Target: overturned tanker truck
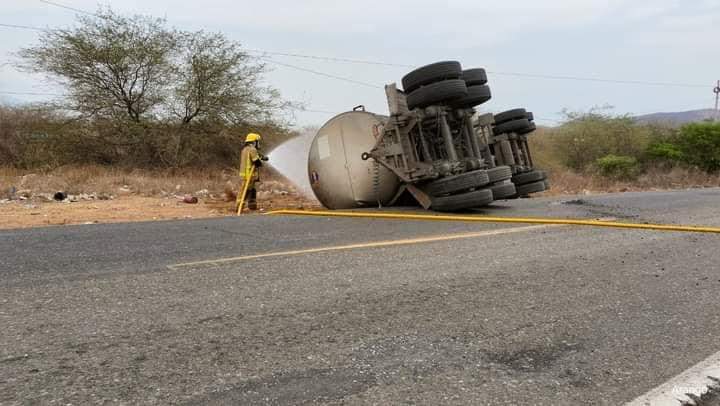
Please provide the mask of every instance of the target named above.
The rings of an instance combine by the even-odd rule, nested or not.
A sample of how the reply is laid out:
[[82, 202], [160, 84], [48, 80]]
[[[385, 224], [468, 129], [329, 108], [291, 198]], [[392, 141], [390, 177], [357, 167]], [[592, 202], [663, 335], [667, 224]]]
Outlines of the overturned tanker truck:
[[393, 83], [385, 87], [390, 116], [384, 116], [368, 112], [361, 106], [332, 118], [317, 133], [309, 150], [308, 173], [313, 191], [323, 205], [331, 209], [347, 209], [359, 207], [405, 205], [413, 201], [425, 208], [437, 211], [458, 211], [486, 206], [495, 200], [512, 199], [547, 190], [549, 185], [545, 172], [535, 169], [527, 139], [536, 128], [532, 113], [519, 108], [497, 114], [477, 112], [476, 108], [492, 99], [484, 68], [463, 70], [459, 61], [445, 61], [418, 68], [402, 78], [402, 91]]

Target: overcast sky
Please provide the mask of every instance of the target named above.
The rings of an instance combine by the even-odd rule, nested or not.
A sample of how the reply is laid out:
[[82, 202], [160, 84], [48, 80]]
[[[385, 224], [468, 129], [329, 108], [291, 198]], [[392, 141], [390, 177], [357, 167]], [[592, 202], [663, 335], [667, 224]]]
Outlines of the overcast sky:
[[[720, 54], [717, 50], [717, 40], [720, 36], [720, 0], [549, 0], [487, 1], [477, 0], [436, 2], [417, 1], [243, 0], [116, 0], [100, 2], [89, 0], [56, 0], [62, 4], [94, 12], [99, 4], [109, 5], [118, 12], [166, 17], [170, 25], [191, 30], [220, 31], [249, 49], [378, 61], [397, 64], [420, 65], [446, 59], [460, 60], [465, 68], [482, 67], [497, 74], [489, 75], [493, 99], [481, 108], [493, 112], [524, 106], [543, 119], [543, 124], [550, 124], [564, 108], [577, 111], [600, 105], [613, 105], [617, 113], [642, 113], [710, 108], [714, 104], [713, 83], [720, 78]], [[310, 109], [341, 112], [363, 103], [371, 111], [382, 113], [387, 111], [383, 90], [336, 80], [273, 64], [266, 81], [280, 90], [286, 99], [305, 102]], [[36, 42], [37, 32], [0, 27], [0, 91], [46, 92], [59, 91], [38, 78], [16, 71], [6, 63], [12, 61], [13, 51]], [[278, 56], [271, 56], [276, 61], [380, 86], [386, 83], [399, 81], [409, 68], [340, 63]], [[73, 25], [73, 12], [32, 0], [1, 0], [0, 23], [48, 27]], [[652, 86], [583, 81], [541, 79], [500, 74], [512, 72], [534, 74], [703, 85], [708, 87]], [[298, 125], [321, 124], [333, 115], [328, 113], [302, 112], [295, 115]], [[43, 99], [36, 96], [1, 96], [4, 100], [31, 101]]]

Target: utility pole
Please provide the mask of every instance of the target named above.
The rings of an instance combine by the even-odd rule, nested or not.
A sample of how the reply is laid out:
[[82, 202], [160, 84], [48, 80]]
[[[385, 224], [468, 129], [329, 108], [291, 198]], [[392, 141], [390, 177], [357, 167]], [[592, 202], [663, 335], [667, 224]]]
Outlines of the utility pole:
[[720, 96], [720, 80], [718, 80], [717, 85], [713, 90], [716, 96], [715, 105], [715, 121], [720, 121], [720, 112], [719, 108]]

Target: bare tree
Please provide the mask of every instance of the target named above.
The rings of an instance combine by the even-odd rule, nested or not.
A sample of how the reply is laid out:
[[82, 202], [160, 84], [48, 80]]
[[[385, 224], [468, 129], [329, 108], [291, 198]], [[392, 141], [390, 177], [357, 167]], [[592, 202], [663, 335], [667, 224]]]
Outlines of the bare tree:
[[211, 120], [231, 124], [269, 121], [278, 110], [286, 106], [275, 89], [261, 86], [261, 78], [265, 71], [265, 65], [259, 63], [242, 50], [239, 43], [229, 40], [221, 34], [212, 34], [200, 31], [192, 33], [180, 33], [178, 37], [179, 44], [177, 57], [174, 61], [174, 72], [168, 104], [171, 114], [178, 118], [182, 124], [188, 124], [194, 120]]
[[[139, 165], [183, 166], [198, 162], [223, 161], [236, 158], [235, 153], [229, 159], [226, 152], [240, 147], [239, 137], [229, 138], [223, 134], [244, 132], [251, 128], [264, 128], [275, 134], [285, 134], [284, 122], [280, 113], [290, 107], [274, 89], [263, 84], [266, 66], [243, 51], [240, 44], [218, 33], [190, 32], [169, 28], [164, 20], [141, 16], [123, 16], [102, 8], [96, 16], [79, 16], [75, 28], [53, 29], [42, 34], [38, 45], [21, 50], [22, 67], [33, 72], [46, 74], [65, 86], [69, 98], [61, 105], [63, 114], [69, 111], [76, 127], [73, 148], [85, 151], [81, 156], [105, 163], [128, 162]], [[0, 153], [9, 154], [5, 147], [0, 143]]]
[[98, 116], [116, 118], [124, 116], [135, 122], [140, 122], [143, 117], [151, 112], [162, 102], [163, 90], [167, 84], [169, 63], [176, 46], [177, 37], [175, 33], [165, 28], [165, 20], [140, 16], [124, 17], [108, 9], [99, 11], [98, 17], [78, 16], [79, 25], [75, 28], [50, 30], [41, 35], [39, 46], [22, 49], [20, 55], [24, 61], [23, 67], [30, 71], [48, 74], [62, 83], [68, 88], [70, 105], [65, 107], [87, 116]]

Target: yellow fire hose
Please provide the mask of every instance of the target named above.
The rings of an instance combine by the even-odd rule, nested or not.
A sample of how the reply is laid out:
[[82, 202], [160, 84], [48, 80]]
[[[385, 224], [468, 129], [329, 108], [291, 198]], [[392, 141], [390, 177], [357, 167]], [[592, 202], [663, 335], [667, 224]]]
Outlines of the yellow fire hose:
[[649, 230], [706, 233], [713, 233], [720, 234], [720, 227], [687, 226], [675, 225], [645, 224], [625, 223], [610, 221], [571, 219], [536, 218], [497, 217], [457, 215], [407, 214], [403, 213], [382, 213], [335, 211], [276, 210], [266, 214], [275, 215], [295, 215], [314, 216], [360, 218], [417, 220], [446, 221], [481, 222], [490, 223], [506, 223], [539, 224], [570, 225]]
[[244, 203], [250, 181], [251, 180], [255, 170], [255, 166], [253, 165], [250, 172], [249, 176], [244, 179], [242, 191], [238, 194], [236, 202], [238, 205], [237, 214], [238, 216], [242, 214]]

